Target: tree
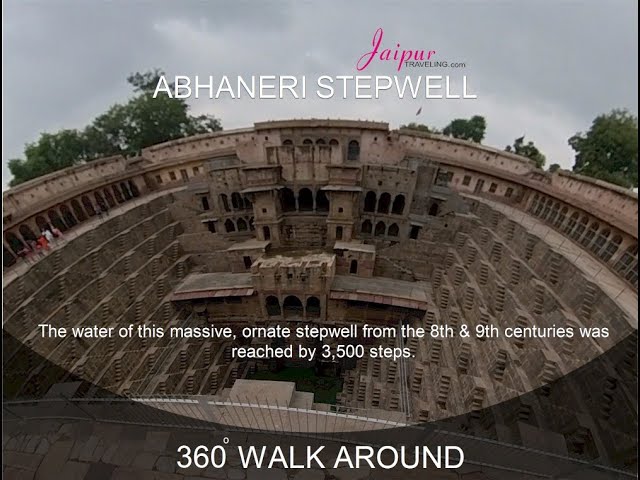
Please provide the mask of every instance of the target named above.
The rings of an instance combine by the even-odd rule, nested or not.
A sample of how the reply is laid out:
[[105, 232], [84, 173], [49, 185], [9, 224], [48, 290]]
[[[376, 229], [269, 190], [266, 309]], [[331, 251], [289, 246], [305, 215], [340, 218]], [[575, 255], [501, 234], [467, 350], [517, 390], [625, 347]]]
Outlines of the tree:
[[585, 133], [579, 132], [567, 140], [569, 144], [576, 153], [573, 171], [577, 173], [600, 179], [629, 188], [638, 187], [638, 119], [626, 110], [616, 109], [607, 114], [602, 114], [595, 118], [589, 130]]
[[55, 134], [43, 133], [37, 142], [27, 144], [24, 152], [26, 159], [11, 159], [8, 163], [8, 167], [14, 177], [9, 186], [14, 186], [24, 181], [75, 165], [86, 159], [87, 151], [87, 146], [82, 133], [75, 130], [65, 129]]
[[115, 104], [104, 113], [95, 118], [92, 123], [82, 130], [63, 130], [54, 134], [46, 133], [42, 134], [38, 141], [25, 147], [24, 158], [10, 160], [8, 166], [13, 176], [10, 186], [14, 186], [25, 181], [74, 165], [99, 158], [118, 154], [123, 155], [137, 154], [144, 148], [159, 143], [197, 134], [221, 130], [220, 120], [208, 115], [193, 116], [189, 114], [189, 106], [184, 99], [171, 98], [167, 95], [160, 95], [154, 99], [153, 94], [156, 86], [163, 72], [157, 69], [143, 73], [134, 73], [126, 79], [133, 88], [134, 96], [124, 104]]
[[548, 170], [550, 173], [554, 173], [559, 170], [561, 168], [559, 164], [555, 163], [549, 166]]
[[526, 145], [524, 142], [525, 137], [523, 135], [522, 137], [515, 139], [513, 146], [509, 145], [505, 147], [505, 151], [514, 153], [518, 155], [526, 157], [534, 161], [537, 168], [542, 168], [546, 162], [546, 158], [537, 148], [531, 140]]
[[486, 124], [484, 117], [476, 115], [469, 119], [456, 119], [451, 122], [444, 128], [442, 133], [445, 135], [464, 140], [470, 140], [477, 143], [481, 142], [485, 136]]
[[430, 127], [424, 124], [420, 124], [413, 122], [410, 123], [405, 125], [401, 125], [400, 128], [403, 129], [407, 129], [419, 131], [423, 132], [436, 134], [440, 134], [441, 132], [440, 130], [434, 127]]

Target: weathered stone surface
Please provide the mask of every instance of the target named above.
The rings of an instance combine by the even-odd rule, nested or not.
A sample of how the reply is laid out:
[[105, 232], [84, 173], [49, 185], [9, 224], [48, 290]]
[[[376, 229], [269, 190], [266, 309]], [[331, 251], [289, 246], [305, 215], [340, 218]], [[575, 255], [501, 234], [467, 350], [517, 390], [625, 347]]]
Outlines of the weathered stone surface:
[[155, 464], [155, 469], [161, 472], [170, 473], [174, 473], [176, 470], [176, 459], [172, 457], [166, 456], [160, 456], [157, 460]]

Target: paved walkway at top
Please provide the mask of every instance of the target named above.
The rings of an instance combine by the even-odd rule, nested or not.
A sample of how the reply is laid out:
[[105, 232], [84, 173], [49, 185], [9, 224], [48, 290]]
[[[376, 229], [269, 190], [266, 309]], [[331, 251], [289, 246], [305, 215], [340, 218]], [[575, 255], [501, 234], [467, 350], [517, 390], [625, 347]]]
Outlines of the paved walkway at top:
[[123, 203], [109, 209], [108, 215], [103, 214], [100, 216], [96, 215], [77, 225], [64, 233], [64, 237], [60, 240], [50, 243], [50, 249], [41, 255], [34, 253], [28, 261], [20, 257], [14, 266], [3, 269], [3, 284], [5, 287], [22, 275], [39, 262], [57, 249], [62, 247], [70, 241], [79, 237], [115, 216], [121, 215], [148, 202], [160, 197], [185, 189], [185, 187], [176, 188], [154, 192], [140, 197], [135, 197]]

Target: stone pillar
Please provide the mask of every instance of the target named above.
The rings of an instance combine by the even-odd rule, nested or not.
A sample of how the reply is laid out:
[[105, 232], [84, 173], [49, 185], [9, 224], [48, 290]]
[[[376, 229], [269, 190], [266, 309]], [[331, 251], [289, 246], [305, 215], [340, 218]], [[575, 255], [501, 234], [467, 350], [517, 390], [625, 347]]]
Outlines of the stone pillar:
[[[614, 270], [615, 265], [621, 258], [632, 243], [634, 243], [632, 238], [625, 237], [621, 243], [618, 247], [618, 249], [612, 257], [607, 263]], [[606, 243], [605, 246], [606, 248]]]

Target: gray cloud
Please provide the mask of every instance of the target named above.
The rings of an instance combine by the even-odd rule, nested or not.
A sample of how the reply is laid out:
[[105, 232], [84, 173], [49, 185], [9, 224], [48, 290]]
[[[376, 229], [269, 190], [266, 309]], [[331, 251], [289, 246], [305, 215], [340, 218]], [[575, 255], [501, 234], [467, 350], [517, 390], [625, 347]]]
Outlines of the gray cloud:
[[[403, 70], [400, 74], [466, 75], [478, 100], [400, 100], [390, 94], [379, 100], [320, 100], [311, 96], [306, 100], [193, 100], [194, 111], [212, 113], [221, 118], [226, 128], [247, 126], [258, 120], [297, 117], [342, 117], [388, 121], [394, 127], [414, 120], [441, 127], [454, 117], [483, 114], [488, 122], [486, 143], [501, 148], [523, 134], [536, 143], [551, 161], [570, 168], [573, 155], [566, 142], [569, 136], [588, 127], [594, 116], [620, 106], [635, 111], [637, 103], [637, 3], [624, 1], [598, 2], [515, 1], [507, 2], [295, 2], [111, 2], [24, 2], [13, 0], [5, 2], [3, 20], [4, 119], [3, 176], [8, 183], [6, 160], [21, 156], [24, 143], [36, 140], [40, 132], [83, 126], [113, 103], [125, 100], [130, 93], [125, 77], [130, 73], [160, 66], [172, 75], [241, 75], [276, 74], [305, 75], [313, 82], [318, 75], [355, 75], [355, 62], [369, 48], [375, 28], [385, 28], [384, 45], [437, 50], [439, 59], [467, 62], [466, 70]], [[367, 74], [392, 75], [396, 73], [391, 65], [372, 65]], [[424, 107], [421, 117], [414, 117], [419, 106]]]

